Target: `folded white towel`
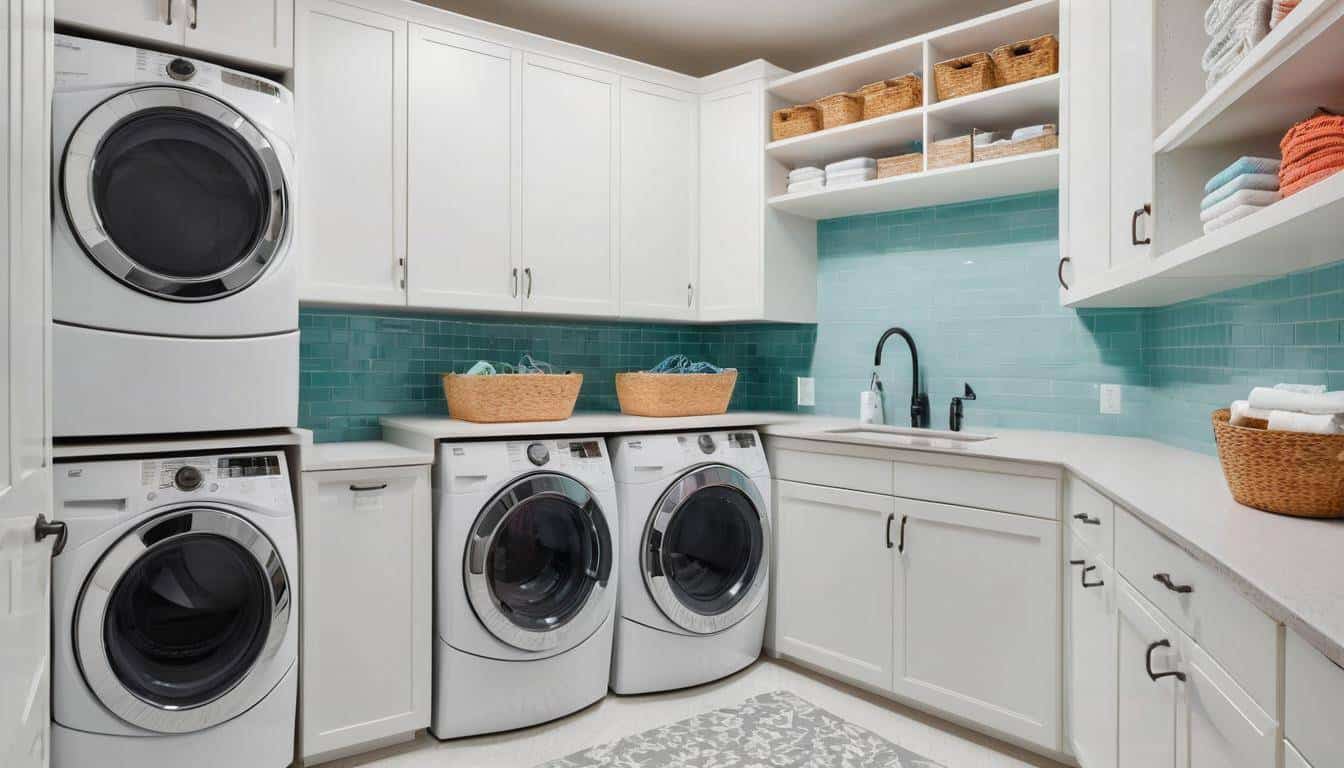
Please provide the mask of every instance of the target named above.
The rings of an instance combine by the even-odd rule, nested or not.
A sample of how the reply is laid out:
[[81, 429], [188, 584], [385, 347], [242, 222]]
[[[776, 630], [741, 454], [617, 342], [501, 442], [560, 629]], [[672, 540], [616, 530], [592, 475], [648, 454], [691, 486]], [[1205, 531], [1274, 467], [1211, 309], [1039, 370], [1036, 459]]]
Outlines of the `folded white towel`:
[[1230, 423], [1235, 426], [1246, 426], [1246, 422], [1251, 419], [1256, 419], [1264, 421], [1268, 420], [1272, 412], [1259, 410], [1250, 407], [1249, 402], [1244, 400], [1234, 401], [1231, 405]]
[[791, 194], [822, 191], [826, 185], [826, 178], [816, 178], [803, 181], [791, 182], [787, 188], [787, 193]]
[[1270, 205], [1282, 199], [1282, 195], [1279, 191], [1244, 189], [1236, 192], [1227, 198], [1201, 211], [1200, 216], [1201, 221], [1206, 223], [1212, 221], [1241, 206], [1246, 205], [1261, 207]]
[[1273, 0], [1213, 0], [1205, 14], [1205, 29], [1212, 39], [1201, 60], [1202, 69], [1207, 73], [1206, 88], [1212, 88], [1219, 79], [1235, 68], [1250, 50], [1268, 34]]
[[1337, 417], [1329, 414], [1311, 414], [1276, 410], [1271, 412], [1268, 421], [1268, 429], [1272, 431], [1278, 431], [1323, 434], [1338, 434], [1342, 431]]
[[816, 167], [800, 167], [790, 171], [787, 178], [790, 182], [807, 180], [824, 177], [825, 173], [823, 169]]
[[1204, 223], [1203, 228], [1204, 233], [1207, 234], [1248, 216], [1259, 211], [1263, 210], [1268, 206], [1240, 205], [1225, 213], [1220, 217]]
[[1267, 387], [1257, 387], [1252, 390], [1248, 399], [1250, 407], [1267, 411], [1281, 410], [1312, 414], [1344, 414], [1344, 391], [1317, 393], [1304, 393]]
[[875, 159], [870, 157], [857, 157], [846, 160], [830, 163], [825, 166], [825, 171], [828, 175], [836, 173], [869, 168], [876, 168], [877, 163]]
[[1201, 210], [1209, 208], [1242, 190], [1255, 190], [1278, 191], [1280, 186], [1277, 173], [1251, 173], [1239, 175], [1205, 196], [1201, 201], [1200, 206]]
[[1034, 138], [1057, 132], [1055, 124], [1040, 124], [1019, 128], [1014, 130], [1011, 135], [1011, 141], [1019, 141]]
[[1322, 394], [1327, 392], [1327, 385], [1322, 385], [1280, 383], [1272, 387], [1277, 390], [1306, 394]]
[[836, 174], [828, 174], [826, 181], [826, 188], [834, 188], [848, 186], [875, 179], [877, 176], [875, 169], [866, 169], [861, 171]]

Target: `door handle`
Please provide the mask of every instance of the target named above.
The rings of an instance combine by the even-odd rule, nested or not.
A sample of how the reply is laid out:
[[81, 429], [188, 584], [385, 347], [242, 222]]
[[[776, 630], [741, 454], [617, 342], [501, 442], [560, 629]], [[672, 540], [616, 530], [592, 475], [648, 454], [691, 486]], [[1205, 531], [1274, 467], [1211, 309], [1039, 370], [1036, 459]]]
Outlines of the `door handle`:
[[1071, 262], [1071, 258], [1066, 256], [1059, 259], [1057, 270], [1057, 278], [1060, 285], [1065, 291], [1071, 289], [1064, 279], [1063, 272], [1064, 266], [1066, 262]]
[[1155, 682], [1166, 677], [1174, 677], [1182, 682], [1186, 682], [1186, 675], [1178, 671], [1155, 673], [1152, 667], [1152, 655], [1155, 650], [1162, 647], [1170, 648], [1171, 644], [1169, 640], [1163, 639], [1150, 644], [1147, 649], [1146, 656], [1146, 671], [1151, 680]]
[[68, 537], [68, 528], [66, 523], [62, 521], [48, 521], [44, 514], [39, 514], [34, 527], [35, 541], [40, 542], [52, 535], [58, 536], [52, 551], [52, 557], [61, 554], [66, 545]]
[[1148, 237], [1141, 241], [1137, 238], [1137, 225], [1139, 217], [1146, 214], [1151, 216], [1152, 212], [1151, 204], [1145, 203], [1141, 208], [1135, 209], [1132, 215], [1131, 228], [1132, 243], [1134, 246], [1151, 244], [1151, 238]]
[[526, 285], [525, 286], [525, 298], [531, 299], [533, 284], [533, 277], [531, 268], [529, 267], [523, 270]]
[[895, 517], [894, 513], [889, 515], [886, 521], [886, 548], [891, 549], [895, 547], [891, 536], [892, 530], [892, 524], [894, 521]]
[[516, 298], [518, 297], [519, 289], [519, 270], [516, 268], [512, 268], [512, 282], [511, 297]]
[[1173, 582], [1169, 574], [1165, 573], [1158, 573], [1153, 575], [1153, 579], [1161, 584], [1171, 591], [1181, 594], [1188, 594], [1194, 591], [1193, 587], [1188, 585], [1178, 585]]
[[189, 6], [190, 14], [189, 27], [194, 30], [198, 28], [199, 14], [198, 0], [189, 0]]
[[177, 0], [165, 0], [165, 24], [168, 26], [172, 26], [173, 22], [172, 12], [173, 8], [173, 3]]
[[1074, 519], [1078, 520], [1087, 525], [1101, 525], [1101, 521], [1100, 518], [1090, 517], [1084, 513], [1074, 514]]
[[1082, 587], [1087, 588], [1094, 588], [1104, 586], [1104, 580], [1099, 579], [1094, 582], [1088, 582], [1088, 573], [1092, 571], [1096, 570], [1097, 566], [1093, 565], [1094, 566], [1085, 566], [1080, 574]]
[[908, 516], [902, 516], [899, 532], [899, 541], [897, 549], [898, 553], [903, 554], [905, 546], [905, 540], [906, 528], [909, 518]]

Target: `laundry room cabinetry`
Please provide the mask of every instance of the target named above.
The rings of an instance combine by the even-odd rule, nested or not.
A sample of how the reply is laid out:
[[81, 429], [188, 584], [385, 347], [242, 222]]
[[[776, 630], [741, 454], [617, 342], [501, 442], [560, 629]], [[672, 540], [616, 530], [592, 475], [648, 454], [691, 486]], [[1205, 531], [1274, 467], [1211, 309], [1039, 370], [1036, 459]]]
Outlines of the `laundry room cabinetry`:
[[294, 0], [57, 0], [55, 7], [56, 24], [74, 29], [212, 58], [221, 58], [277, 70], [286, 70], [293, 66], [293, 36]]
[[307, 765], [408, 738], [429, 725], [432, 669], [432, 542], [429, 456], [379, 443], [348, 443], [305, 447], [300, 520], [302, 615], [303, 638], [299, 730], [300, 758]]

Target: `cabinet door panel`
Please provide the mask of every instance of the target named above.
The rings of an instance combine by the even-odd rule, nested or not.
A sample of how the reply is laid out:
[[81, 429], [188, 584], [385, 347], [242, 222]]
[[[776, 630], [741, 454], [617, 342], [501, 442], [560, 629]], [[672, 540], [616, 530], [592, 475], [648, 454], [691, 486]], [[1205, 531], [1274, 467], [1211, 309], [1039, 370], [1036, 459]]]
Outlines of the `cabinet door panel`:
[[891, 497], [777, 480], [774, 486], [776, 551], [775, 574], [776, 582], [775, 631], [777, 652], [847, 678], [884, 689], [891, 688], [893, 550], [887, 547], [886, 535], [895, 504]]
[[1188, 751], [1187, 757], [1178, 761], [1182, 768], [1274, 768], [1280, 735], [1277, 721], [1262, 710], [1254, 701], [1214, 660], [1208, 653], [1188, 637], [1183, 637], [1183, 651], [1188, 677], [1185, 689], [1188, 735], [1181, 743]]
[[300, 190], [300, 252], [303, 256], [300, 294], [303, 299], [368, 304], [405, 305], [405, 291], [401, 282], [405, 250], [406, 90], [407, 22], [328, 0], [305, 0], [297, 25], [296, 103], [302, 140], [302, 186]]
[[1149, 677], [1147, 663], [1150, 645], [1163, 640], [1171, 645], [1154, 649], [1152, 659], [1155, 672], [1177, 671], [1181, 668], [1179, 631], [1127, 582], [1120, 578], [1117, 593], [1119, 626], [1118, 651], [1118, 767], [1123, 768], [1167, 768], [1176, 765], [1178, 680], [1173, 676], [1154, 681]]
[[[1071, 750], [1085, 768], [1113, 768], [1116, 764], [1116, 681], [1117, 671], [1116, 580], [1111, 568], [1097, 557], [1077, 533], [1072, 536], [1068, 586], [1070, 615], [1069, 648], [1069, 729]], [[1094, 568], [1086, 573], [1086, 583], [1082, 571], [1086, 568]]]
[[1065, 280], [1072, 286], [1084, 286], [1108, 268], [1110, 245], [1110, 100], [1108, 88], [1097, 86], [1109, 82], [1111, 75], [1110, 44], [1110, 0], [1089, 0], [1065, 5], [1069, 15], [1066, 81], [1068, 99], [1061, 106], [1066, 125], [1061, 126], [1062, 141], [1068, 146], [1063, 158], [1067, 166], [1066, 194], [1061, 200], [1067, 238], [1061, 255], [1070, 258], [1069, 268], [1064, 269]]
[[1061, 632], [1059, 588], [1059, 524], [1053, 521], [970, 508], [896, 498], [896, 526], [905, 550], [897, 558], [895, 608], [895, 692], [1052, 749], [1059, 744]]
[[719, 321], [760, 318], [764, 312], [763, 251], [763, 174], [759, 135], [765, 130], [760, 85], [751, 84], [704, 95], [700, 104], [700, 257], [699, 304], [701, 320]]
[[54, 9], [55, 22], [95, 31], [111, 32], [146, 41], [155, 41], [172, 45], [182, 45], [185, 22], [185, 0], [56, 0]]
[[[1110, 199], [1111, 231], [1110, 268], [1150, 257], [1149, 245], [1134, 245], [1132, 227], [1134, 210], [1152, 202], [1155, 176], [1152, 145], [1154, 137], [1154, 0], [1131, 0], [1111, 3], [1110, 132]], [[1137, 235], [1140, 241], [1153, 235], [1153, 216], [1140, 215]]]
[[515, 75], [522, 56], [505, 47], [417, 25], [411, 29], [408, 110], [408, 303], [413, 306], [490, 311], [519, 310], [520, 304], [514, 232], [516, 162], [514, 120]]
[[691, 319], [695, 317], [693, 287], [696, 265], [697, 241], [697, 108], [695, 95], [634, 80], [623, 79], [621, 93], [621, 316], [656, 319]]
[[524, 308], [528, 311], [596, 316], [618, 314], [619, 275], [617, 234], [618, 144], [615, 138], [619, 80], [614, 74], [526, 53], [524, 59], [522, 121], [523, 181], [522, 208], [523, 265], [530, 279], [524, 279]]
[[293, 30], [294, 0], [193, 0], [188, 2], [184, 32], [186, 45], [195, 51], [214, 53], [261, 63], [280, 68], [290, 68], [293, 63]]

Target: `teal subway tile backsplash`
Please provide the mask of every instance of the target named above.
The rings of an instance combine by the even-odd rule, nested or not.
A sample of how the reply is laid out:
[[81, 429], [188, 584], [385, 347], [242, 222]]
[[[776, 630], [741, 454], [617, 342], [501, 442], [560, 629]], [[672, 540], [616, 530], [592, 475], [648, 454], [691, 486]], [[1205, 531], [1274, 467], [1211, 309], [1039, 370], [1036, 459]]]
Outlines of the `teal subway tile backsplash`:
[[301, 339], [300, 425], [313, 430], [317, 441], [376, 439], [380, 435], [379, 418], [386, 415], [445, 414], [440, 373], [465, 371], [478, 360], [515, 363], [526, 352], [558, 369], [585, 373], [578, 409], [617, 411], [614, 373], [651, 367], [669, 354], [678, 352], [740, 370], [732, 408], [750, 410], [795, 410], [795, 378], [810, 371], [816, 329], [811, 325], [759, 324], [712, 326], [689, 326], [596, 322], [469, 318], [392, 312], [304, 308], [300, 315]]

